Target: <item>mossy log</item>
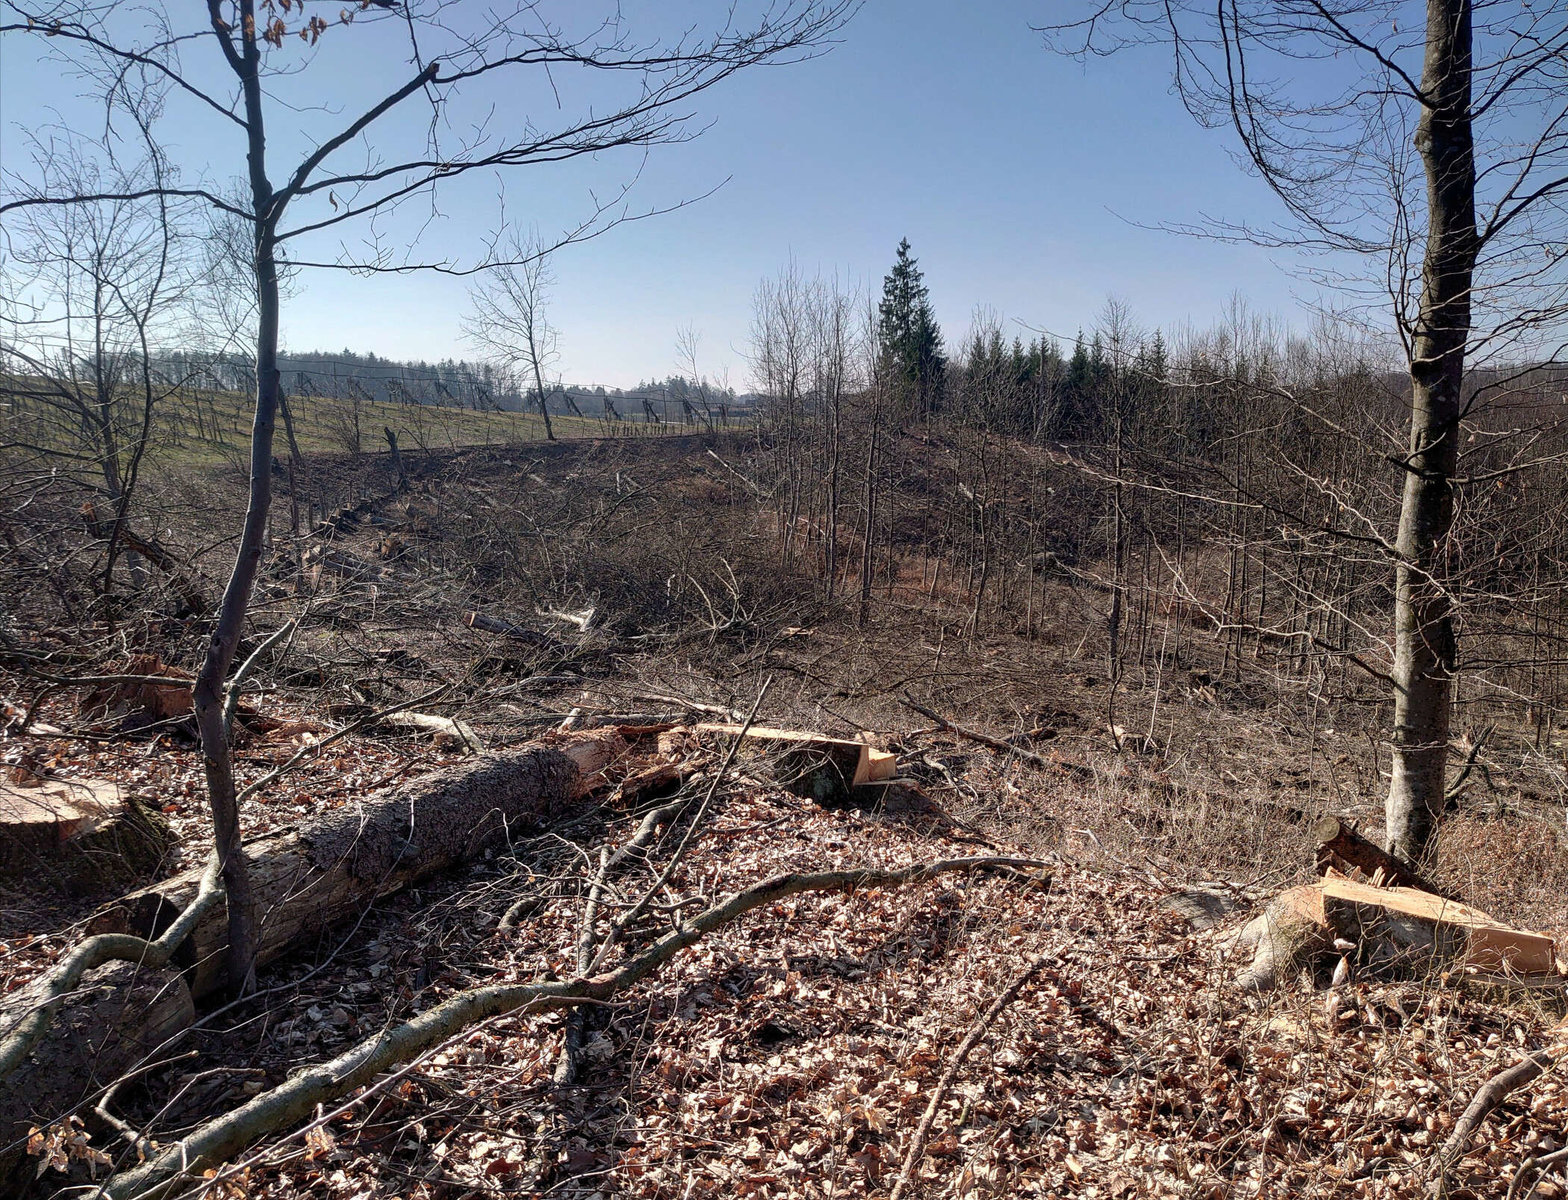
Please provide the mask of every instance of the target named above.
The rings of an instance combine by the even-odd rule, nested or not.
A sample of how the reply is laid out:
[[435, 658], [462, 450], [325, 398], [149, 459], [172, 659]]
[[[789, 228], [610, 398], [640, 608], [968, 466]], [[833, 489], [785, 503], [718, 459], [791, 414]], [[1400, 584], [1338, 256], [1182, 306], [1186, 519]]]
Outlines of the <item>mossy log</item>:
[[[255, 840], [246, 845], [257, 916], [257, 966], [264, 965], [306, 938], [419, 879], [469, 859], [522, 830], [543, 824], [594, 787], [600, 773], [625, 745], [612, 729], [584, 734], [555, 745], [536, 745], [471, 761], [412, 782], [381, 797], [323, 813], [295, 832]], [[203, 872], [192, 870], [127, 896], [101, 910], [90, 924], [91, 933], [122, 932], [151, 938], [161, 933], [196, 895]], [[228, 912], [222, 903], [204, 918], [176, 955], [176, 963], [187, 970], [193, 995], [199, 1000], [221, 986]]]
[[[293, 833], [253, 840], [246, 845], [259, 917], [257, 965], [264, 965], [397, 889], [475, 857], [523, 830], [548, 823], [601, 782], [601, 773], [626, 747], [616, 730], [609, 729], [475, 759], [441, 770], [374, 799], [323, 814]], [[194, 1002], [221, 988], [227, 929], [227, 910], [221, 901], [207, 909], [172, 955], [171, 969], [156, 970], [124, 961], [93, 970], [0, 1091], [0, 1195], [22, 1157], [28, 1128], [55, 1123], [161, 1048], [194, 1020]], [[200, 888], [204, 867], [132, 893], [98, 911], [88, 932], [157, 938], [195, 898]], [[35, 989], [24, 989], [0, 1002], [0, 1037], [14, 1029], [42, 1002]]]

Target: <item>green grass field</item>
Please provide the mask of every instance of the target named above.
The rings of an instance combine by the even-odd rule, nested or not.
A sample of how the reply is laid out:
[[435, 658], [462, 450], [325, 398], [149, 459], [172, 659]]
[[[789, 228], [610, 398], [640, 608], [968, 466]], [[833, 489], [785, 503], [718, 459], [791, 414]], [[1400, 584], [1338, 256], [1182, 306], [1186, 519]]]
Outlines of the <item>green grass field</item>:
[[[305, 455], [385, 452], [384, 428], [392, 428], [405, 452], [450, 450], [468, 446], [545, 441], [545, 425], [538, 413], [493, 412], [377, 401], [361, 401], [357, 407], [348, 399], [296, 395], [288, 400], [300, 451]], [[248, 443], [252, 416], [250, 397], [237, 393], [205, 393], [173, 397], [161, 407], [151, 458], [159, 467], [217, 465], [243, 454]], [[693, 431], [694, 427], [608, 421], [551, 413], [551, 422], [557, 438], [624, 436], [642, 437]], [[280, 418], [274, 453], [284, 456], [288, 448], [284, 426]]]
[[[545, 423], [537, 413], [493, 412], [376, 400], [297, 395], [287, 399], [300, 452], [307, 457], [386, 453], [385, 428], [393, 429], [405, 453], [449, 451], [469, 446], [523, 444], [545, 441]], [[245, 464], [254, 412], [250, 395], [238, 392], [188, 388], [160, 399], [155, 410], [154, 427], [145, 465], [156, 473]], [[68, 409], [26, 396], [31, 389], [19, 386], [0, 408], [0, 417], [19, 450], [62, 456], [78, 465], [94, 462], [100, 445], [81, 436], [78, 417]], [[573, 416], [552, 411], [551, 420], [556, 438], [655, 437], [696, 432], [702, 426]], [[129, 405], [116, 419], [123, 462], [139, 427], [140, 411]], [[280, 415], [273, 451], [283, 459], [289, 451], [285, 424]]]

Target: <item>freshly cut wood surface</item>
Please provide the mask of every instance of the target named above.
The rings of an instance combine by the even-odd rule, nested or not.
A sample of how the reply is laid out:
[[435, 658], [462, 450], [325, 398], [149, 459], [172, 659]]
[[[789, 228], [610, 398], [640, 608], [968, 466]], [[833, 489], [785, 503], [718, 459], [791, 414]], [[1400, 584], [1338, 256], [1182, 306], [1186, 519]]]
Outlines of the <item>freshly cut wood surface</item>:
[[803, 731], [725, 723], [702, 723], [697, 726], [698, 732], [731, 736], [743, 735], [749, 740], [778, 743], [782, 747], [809, 750], [819, 750], [840, 762], [849, 787], [892, 779], [896, 772], [896, 755], [879, 750], [864, 742]]
[[30, 844], [49, 842], [62, 843], [75, 836], [95, 828], [123, 809], [119, 786], [107, 780], [43, 778], [27, 783], [0, 782], [0, 836], [24, 837]]
[[173, 837], [161, 815], [144, 808], [112, 782], [103, 780], [28, 777], [22, 782], [0, 782], [0, 878], [27, 880], [40, 886], [68, 891], [98, 890], [107, 883], [126, 886], [149, 877], [171, 845]]
[[1554, 941], [1545, 934], [1513, 929], [1483, 911], [1422, 890], [1405, 887], [1378, 887], [1332, 874], [1321, 882], [1324, 912], [1330, 923], [1342, 928], [1348, 922], [1364, 929], [1376, 916], [1359, 910], [1378, 910], [1425, 922], [1458, 933], [1457, 944], [1446, 948], [1442, 936], [1438, 940], [1438, 949], [1452, 949], [1463, 964], [1487, 971], [1532, 974], [1555, 973]]

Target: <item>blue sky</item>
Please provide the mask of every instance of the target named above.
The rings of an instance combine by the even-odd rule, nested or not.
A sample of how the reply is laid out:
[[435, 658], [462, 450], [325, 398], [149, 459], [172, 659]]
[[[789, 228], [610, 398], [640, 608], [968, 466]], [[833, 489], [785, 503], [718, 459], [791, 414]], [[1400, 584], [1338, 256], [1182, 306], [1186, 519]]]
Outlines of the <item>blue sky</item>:
[[[1126, 301], [1144, 326], [1207, 325], [1238, 291], [1258, 309], [1300, 324], [1315, 293], [1277, 253], [1179, 237], [1133, 224], [1216, 216], [1263, 222], [1277, 213], [1269, 193], [1233, 163], [1223, 135], [1198, 129], [1169, 90], [1168, 62], [1155, 50], [1081, 64], [1046, 53], [1029, 24], [1049, 16], [1050, 2], [955, 5], [928, 0], [869, 0], [829, 54], [808, 63], [751, 71], [704, 95], [695, 108], [707, 131], [691, 143], [655, 148], [643, 167], [632, 204], [658, 207], [720, 187], [716, 194], [669, 215], [629, 225], [558, 254], [551, 318], [560, 331], [564, 378], [624, 386], [677, 369], [676, 331], [689, 323], [701, 335], [701, 368], [744, 389], [752, 295], [759, 281], [789, 261], [878, 290], [900, 237], [910, 238], [950, 344], [960, 339], [976, 305], [1067, 335], [1091, 322], [1110, 294]], [[285, 311], [284, 339], [294, 350], [350, 348], [403, 358], [463, 356], [464, 282], [434, 276], [360, 278], [314, 271], [301, 279]], [[36, 61], [37, 41], [12, 37], [0, 51], [0, 161], [14, 171], [26, 157], [23, 133], [57, 116], [77, 124], [85, 112], [57, 65]], [[300, 101], [322, 88], [345, 113], [402, 74], [393, 30], [331, 31], [288, 95]], [[535, 169], [506, 183], [506, 214], [550, 234], [639, 168], [625, 153], [594, 162]], [[472, 178], [443, 194], [437, 214], [416, 224], [431, 255], [473, 255], [497, 219], [497, 181]], [[160, 129], [188, 174], [231, 179], [242, 167], [229, 130], [175, 103]], [[480, 98], [499, 120], [554, 117], [553, 95], [543, 82]], [[309, 108], [274, 111], [274, 142], [280, 164], [301, 138], [341, 118]], [[716, 14], [721, 5], [686, 0], [679, 15]], [[423, 117], [413, 114], [397, 135], [420, 135]], [[632, 23], [653, 4], [626, 5]], [[417, 228], [407, 213], [399, 237]]]

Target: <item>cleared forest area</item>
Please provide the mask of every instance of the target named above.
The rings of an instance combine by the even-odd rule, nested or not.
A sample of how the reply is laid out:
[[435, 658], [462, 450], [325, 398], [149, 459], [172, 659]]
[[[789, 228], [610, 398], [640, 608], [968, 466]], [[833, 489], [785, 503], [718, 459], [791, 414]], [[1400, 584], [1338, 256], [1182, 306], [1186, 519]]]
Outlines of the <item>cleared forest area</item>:
[[[356, 0], [329, 17], [295, 0], [211, 0], [199, 6], [0, 0], [8, 125], [0, 207], [0, 1195], [128, 1200], [559, 1198], [1404, 1197], [1530, 1199], [1568, 1192], [1568, 519], [1568, 9], [1518, 0], [1074, 0], [1002, 28], [990, 5], [943, 24], [919, 7], [813, 0], [680, 6]], [[908, 219], [955, 271], [1050, 315], [1034, 324], [978, 306], [965, 333], [946, 332], [910, 239], [899, 240], [879, 292], [795, 257], [756, 285], [744, 332], [733, 267], [899, 233]], [[1231, 297], [1198, 326], [1178, 271], [1262, 249], [1308, 285], [1294, 328]], [[1119, 243], [1075, 244], [1092, 187], [1115, 186], [1157, 206], [1121, 233], [1184, 235], [1203, 253], [1184, 265]], [[1162, 211], [1195, 194], [1220, 143], [1252, 189], [1234, 218]], [[650, 156], [704, 136], [721, 93], [746, 114], [730, 163]], [[1165, 296], [1160, 328], [1113, 295], [1096, 314], [1066, 311], [1105, 270]], [[560, 320], [566, 314], [624, 384], [565, 383]], [[1010, 77], [1024, 31], [1051, 86], [1084, 64], [1046, 120]], [[883, 23], [854, 79], [820, 74], [863, 11]], [[1164, 95], [1090, 77], [1114, 56], [1170, 71]], [[716, 357], [693, 322], [675, 326], [673, 375], [649, 337], [691, 311], [721, 323]], [[643, 250], [604, 254], [563, 255], [612, 235]], [[1158, 125], [1167, 101], [1190, 135]]]
[[[625, 740], [591, 794], [508, 830], [471, 860], [288, 938], [251, 999], [229, 1000], [165, 1044], [103, 1103], [109, 1077], [88, 1085], [85, 1130], [44, 1122], [20, 1170], [45, 1190], [118, 1161], [123, 1167], [280, 1084], [302, 1056], [322, 1060], [467, 990], [571, 976], [590, 919], [599, 945], [652, 883], [660, 899], [619, 937], [633, 956], [676, 917], [778, 876], [999, 857], [1006, 863], [884, 894], [873, 887], [760, 907], [584, 1018], [502, 1015], [262, 1141], [217, 1177], [256, 1195], [426, 1188], [432, 1193], [886, 1193], [959, 1040], [1033, 954], [1044, 959], [952, 1077], [913, 1172], [921, 1187], [1033, 1195], [1089, 1186], [1165, 1194], [1260, 1183], [1308, 1194], [1401, 1194], [1430, 1165], [1470, 1092], [1517, 1048], [1550, 1044], [1555, 994], [1428, 974], [1357, 979], [1328, 994], [1285, 987], [1261, 1001], [1237, 989], [1227, 930], [1283, 887], [1313, 877], [1313, 820], [1327, 810], [1376, 826], [1380, 681], [1327, 652], [1304, 657], [1264, 629], [1254, 591], [1244, 638], [1186, 598], [1154, 542], [1123, 553], [1150, 576], [1128, 576], [1124, 663], [1108, 669], [1107, 490], [1068, 452], [936, 421], [886, 440], [892, 478], [864, 617], [858, 587], [824, 595], [825, 533], [797, 517], [774, 477], [789, 436], [709, 435], [404, 452], [405, 491], [386, 453], [307, 458], [311, 476], [353, 504], [295, 538], [277, 535], [261, 588], [238, 724], [237, 763], [254, 855], [339, 812], [354, 821], [433, 771], [598, 729]], [[51, 572], [14, 573], [7, 660], [12, 778], [111, 780], [169, 824], [165, 853], [138, 876], [85, 885], [67, 857], [39, 857], [6, 893], [6, 993], [22, 989], [134, 885], [201, 869], [210, 838], [188, 705], [161, 712], [134, 683], [71, 687], [71, 675], [188, 675], [196, 623], [157, 574], [114, 621], [88, 603], [104, 544], [43, 492], [11, 511], [16, 546], [70, 548]], [[1555, 764], [1530, 709], [1484, 696], [1474, 710], [1496, 728], [1445, 831], [1431, 877], [1505, 923], [1559, 933], [1567, 927]], [[732, 757], [702, 722], [746, 721], [757, 723], [870, 741], [896, 755], [898, 781], [819, 803], [789, 764], [764, 748]], [[208, 590], [228, 554], [197, 550], [217, 505], [198, 516], [180, 497], [188, 479], [151, 477], [143, 495], [189, 583]], [[1563, 1104], [1550, 1081], [1498, 1118], [1530, 1138], [1561, 1136]], [[997, 479], [991, 572], [979, 569], [966, 494]], [[1199, 891], [1236, 917], [1194, 930], [1164, 899]], [[1234, 558], [1191, 546], [1180, 561], [1221, 587]], [[240, 504], [240, 480], [215, 467], [199, 486]], [[837, 550], [845, 577], [861, 578], [855, 533], [845, 528]], [[1495, 1167], [1483, 1157], [1458, 1168], [1486, 1194]], [[631, 844], [631, 860], [603, 877], [606, 857]]]

